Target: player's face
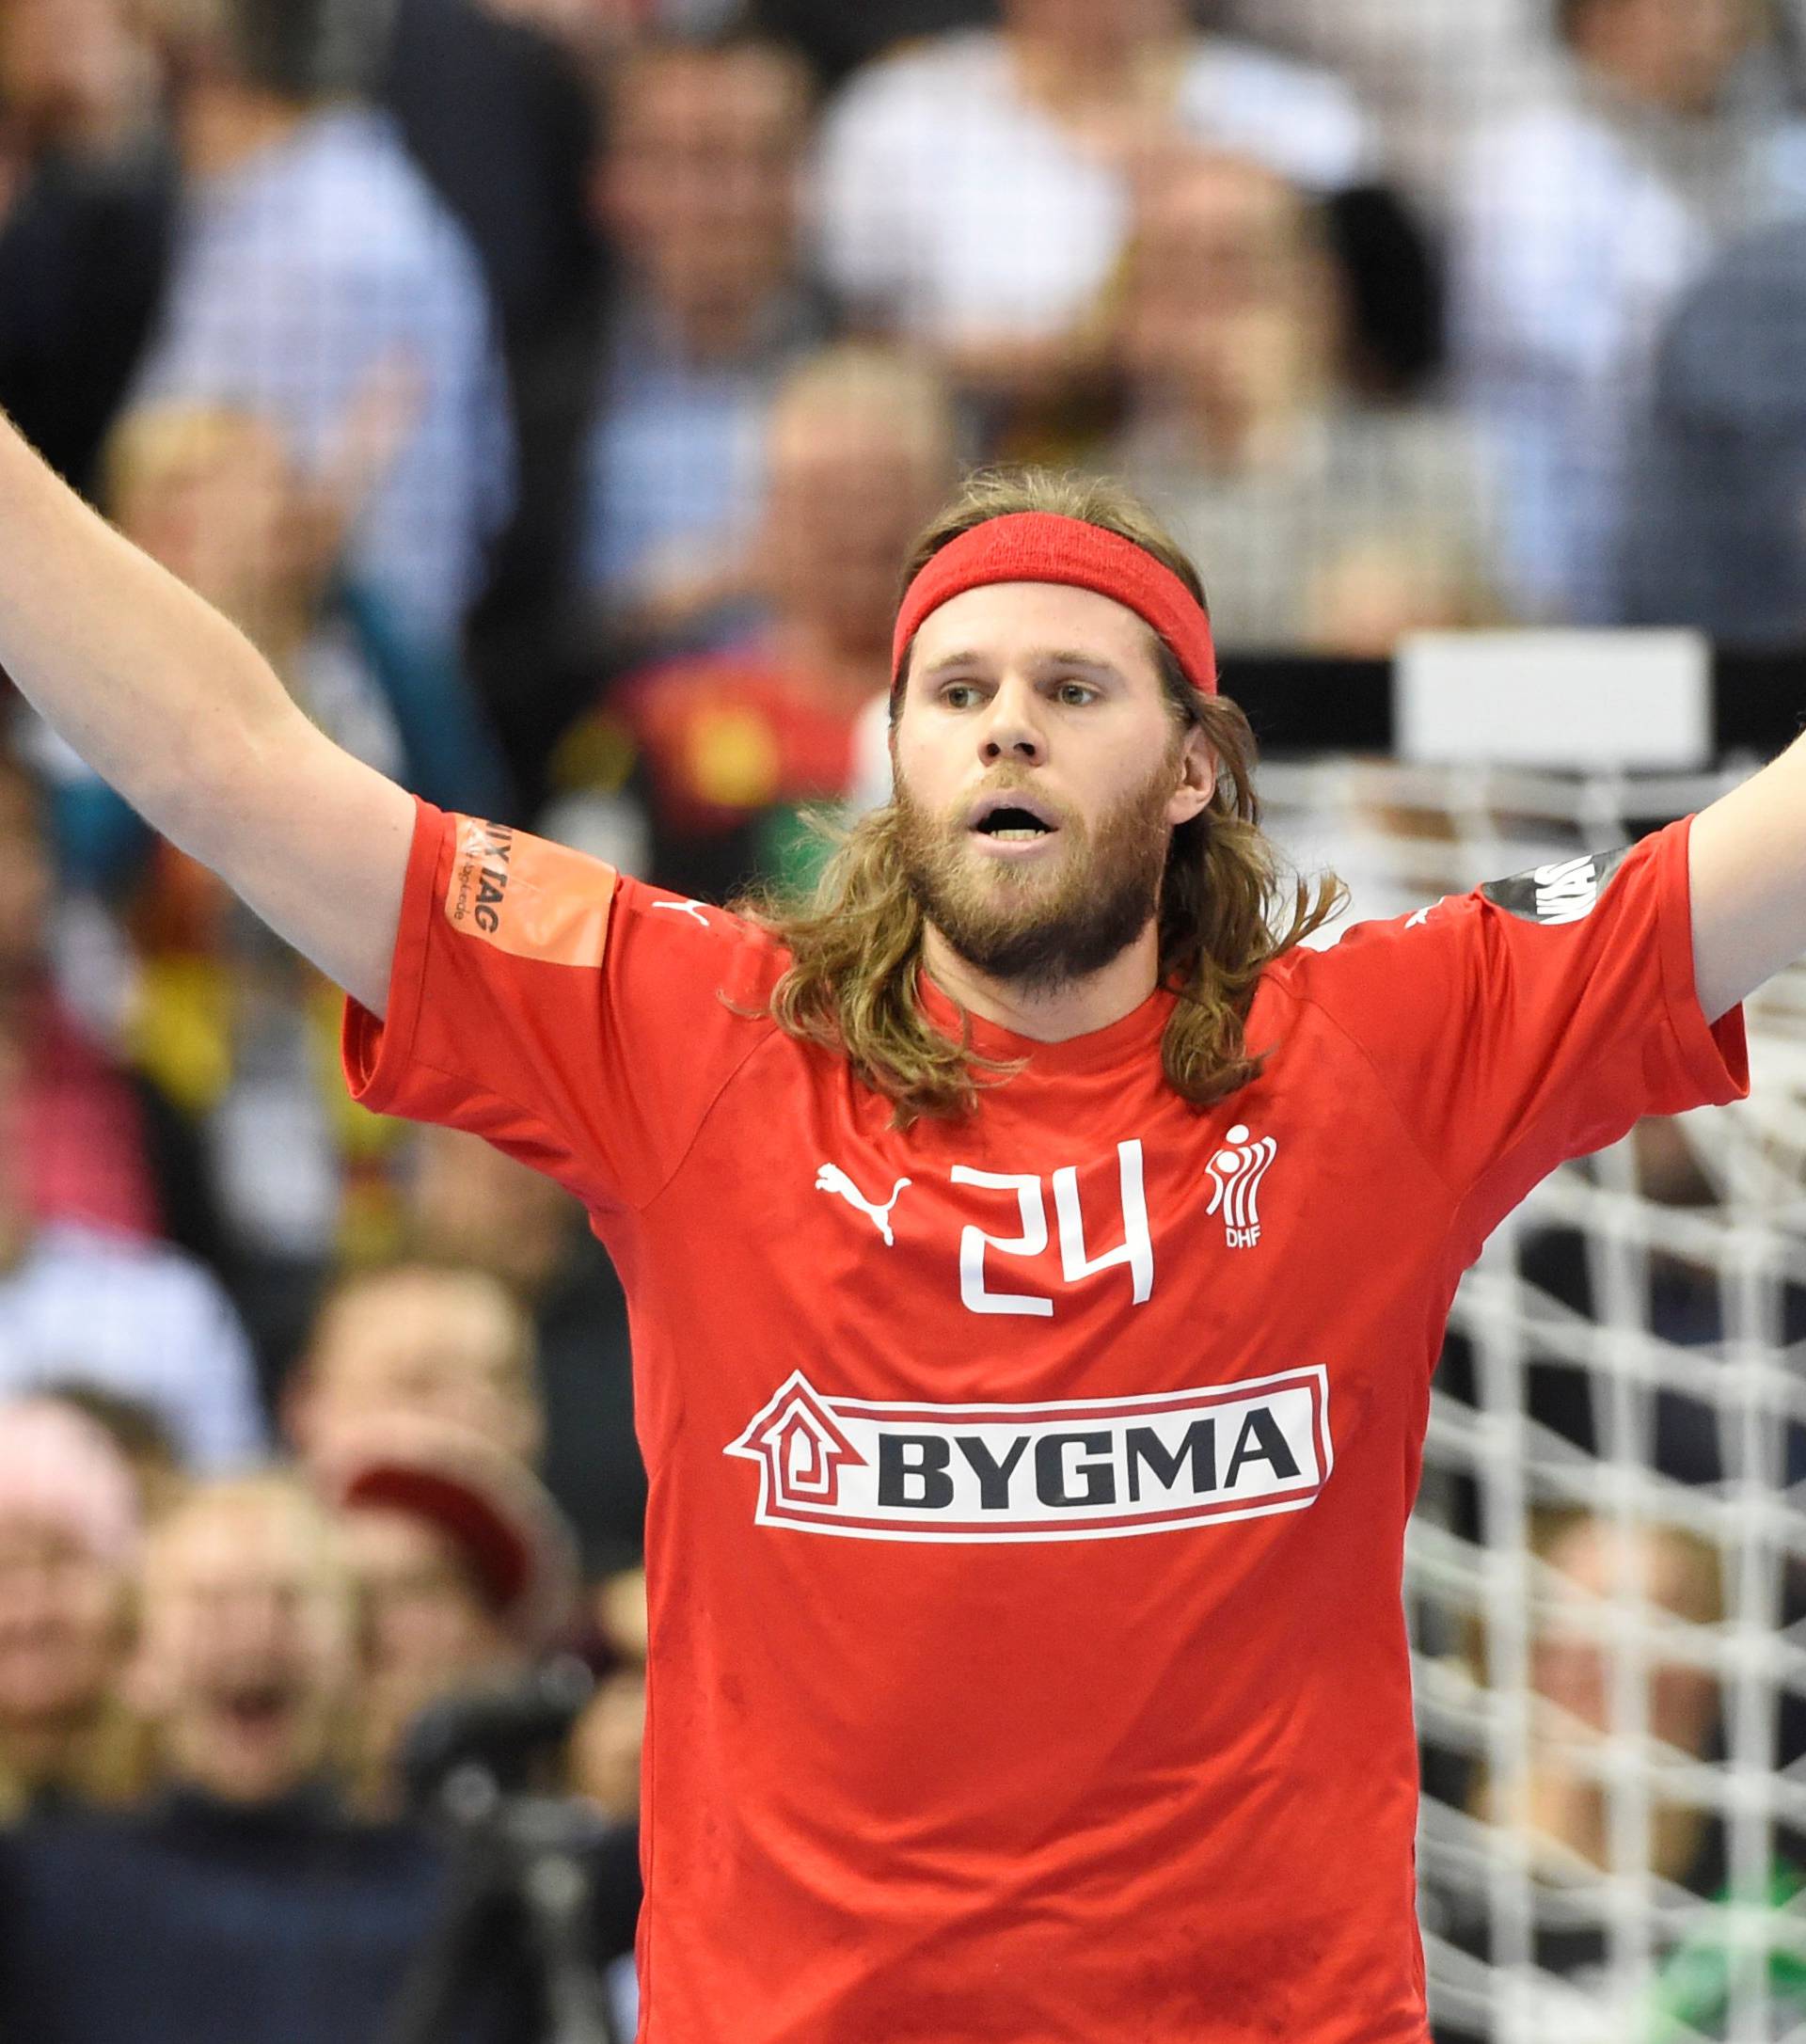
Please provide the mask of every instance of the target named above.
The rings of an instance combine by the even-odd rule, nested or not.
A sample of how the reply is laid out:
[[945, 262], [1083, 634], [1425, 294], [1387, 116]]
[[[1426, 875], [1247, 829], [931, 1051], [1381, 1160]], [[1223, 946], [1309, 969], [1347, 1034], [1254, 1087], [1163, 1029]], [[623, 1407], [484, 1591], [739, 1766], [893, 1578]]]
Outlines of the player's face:
[[1102, 969], [1140, 936], [1153, 915], [1172, 831], [1208, 801], [1210, 760], [1199, 736], [1178, 726], [1164, 694], [1150, 634], [1138, 616], [1108, 598], [1062, 585], [1011, 582], [967, 592], [932, 612], [918, 634], [894, 743], [899, 839], [911, 884], [928, 920], [965, 959], [992, 977], [1045, 991]]

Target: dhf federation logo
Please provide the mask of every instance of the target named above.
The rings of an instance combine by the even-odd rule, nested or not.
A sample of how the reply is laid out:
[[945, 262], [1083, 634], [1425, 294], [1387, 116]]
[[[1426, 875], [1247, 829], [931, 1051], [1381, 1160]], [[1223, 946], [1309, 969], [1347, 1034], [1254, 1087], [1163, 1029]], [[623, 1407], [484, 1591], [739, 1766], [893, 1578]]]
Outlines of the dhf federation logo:
[[1227, 1132], [1225, 1146], [1211, 1158], [1207, 1167], [1214, 1188], [1206, 1214], [1223, 1214], [1228, 1244], [1233, 1248], [1250, 1247], [1259, 1243], [1260, 1232], [1258, 1201], [1259, 1186], [1276, 1153], [1276, 1140], [1270, 1136], [1254, 1141], [1246, 1124], [1235, 1124]]
[[1326, 1371], [1314, 1366], [1214, 1387], [1096, 1401], [987, 1405], [926, 1404], [824, 1397], [797, 1371], [723, 1452], [760, 1466], [757, 1524], [856, 1538], [925, 1542], [1037, 1542], [1120, 1537], [1304, 1510], [1315, 1500], [1333, 1466]]

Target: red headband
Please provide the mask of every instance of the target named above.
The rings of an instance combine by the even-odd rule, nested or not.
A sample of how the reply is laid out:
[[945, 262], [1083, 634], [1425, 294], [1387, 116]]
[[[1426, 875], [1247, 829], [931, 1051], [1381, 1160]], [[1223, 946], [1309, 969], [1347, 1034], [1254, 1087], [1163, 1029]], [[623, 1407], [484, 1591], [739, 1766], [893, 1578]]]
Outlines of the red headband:
[[1000, 515], [970, 529], [935, 554], [913, 579], [904, 596], [894, 634], [893, 688], [900, 679], [908, 648], [927, 615], [956, 595], [976, 587], [1013, 581], [1051, 582], [1084, 588], [1111, 598], [1135, 612], [1164, 640], [1194, 687], [1206, 695], [1218, 692], [1213, 644], [1207, 614], [1179, 577], [1139, 546], [1087, 521], [1042, 513]]

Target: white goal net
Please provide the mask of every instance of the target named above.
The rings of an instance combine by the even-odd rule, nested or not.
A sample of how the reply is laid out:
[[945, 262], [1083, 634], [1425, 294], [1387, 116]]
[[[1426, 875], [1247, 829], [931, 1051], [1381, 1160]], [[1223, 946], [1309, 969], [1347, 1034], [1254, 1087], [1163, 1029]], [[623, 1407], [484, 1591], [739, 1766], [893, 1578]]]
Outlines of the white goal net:
[[[1433, 1402], [1422, 1489], [1407, 1548], [1407, 1591], [1425, 1789], [1418, 1866], [1432, 2009], [1438, 2044], [1642, 2044], [1806, 2037], [1806, 972], [1779, 979], [1749, 1007], [1754, 1091], [1749, 1103], [1643, 1125], [1616, 1149], [1557, 1172], [1496, 1235], [1460, 1291]], [[1331, 864], [1352, 885], [1354, 917], [1386, 915], [1576, 852], [1613, 848], [1707, 801], [1757, 763], [1703, 776], [1557, 775], [1484, 768], [1430, 768], [1346, 759], [1267, 763], [1261, 777], [1269, 830], [1301, 865]]]

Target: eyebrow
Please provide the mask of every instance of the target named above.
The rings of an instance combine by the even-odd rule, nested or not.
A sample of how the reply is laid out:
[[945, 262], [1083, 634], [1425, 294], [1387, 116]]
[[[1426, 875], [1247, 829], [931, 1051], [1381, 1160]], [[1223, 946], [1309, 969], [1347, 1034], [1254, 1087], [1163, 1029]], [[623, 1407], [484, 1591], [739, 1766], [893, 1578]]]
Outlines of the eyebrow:
[[[1030, 665], [1041, 672], [1056, 669], [1076, 670], [1119, 681], [1123, 679], [1120, 670], [1112, 663], [1095, 656], [1069, 650], [1051, 650], [1034, 653], [1030, 658]], [[920, 671], [924, 679], [931, 679], [961, 668], [987, 665], [989, 657], [981, 652], [968, 649], [943, 655]]]

